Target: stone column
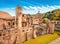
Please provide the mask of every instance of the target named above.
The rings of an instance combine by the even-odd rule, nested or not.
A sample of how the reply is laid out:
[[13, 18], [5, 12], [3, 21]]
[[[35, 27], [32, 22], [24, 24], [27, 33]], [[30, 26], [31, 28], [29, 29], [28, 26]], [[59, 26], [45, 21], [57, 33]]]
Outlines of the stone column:
[[54, 33], [55, 26], [53, 22], [51, 25], [51, 33]]
[[17, 5], [16, 11], [16, 15], [17, 21], [16, 19], [17, 23], [16, 26], [17, 24], [17, 39], [16, 44], [22, 44], [21, 38], [22, 32], [21, 34], [22, 30], [22, 8], [18, 6]]
[[53, 25], [55, 24], [50, 21], [48, 21], [47, 26], [48, 24], [49, 32], [50, 33], [54, 33], [54, 28], [55, 26]]

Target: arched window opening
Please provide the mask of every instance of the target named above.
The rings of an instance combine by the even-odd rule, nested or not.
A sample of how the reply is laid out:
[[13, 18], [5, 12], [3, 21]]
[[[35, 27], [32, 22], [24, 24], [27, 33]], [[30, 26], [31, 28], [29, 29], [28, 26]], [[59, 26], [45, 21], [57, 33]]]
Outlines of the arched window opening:
[[8, 25], [10, 25], [10, 22], [8, 22]]
[[14, 23], [13, 21], [13, 25], [16, 25]]
[[1, 32], [0, 35], [1, 37]]

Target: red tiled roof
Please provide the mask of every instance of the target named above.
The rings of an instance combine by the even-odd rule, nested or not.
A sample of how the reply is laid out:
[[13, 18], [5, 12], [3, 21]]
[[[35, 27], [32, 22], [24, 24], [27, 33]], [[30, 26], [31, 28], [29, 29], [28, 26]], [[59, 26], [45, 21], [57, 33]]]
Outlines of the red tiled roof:
[[1, 12], [0, 10], [0, 18], [7, 19], [14, 19], [13, 16], [12, 16], [6, 12]]

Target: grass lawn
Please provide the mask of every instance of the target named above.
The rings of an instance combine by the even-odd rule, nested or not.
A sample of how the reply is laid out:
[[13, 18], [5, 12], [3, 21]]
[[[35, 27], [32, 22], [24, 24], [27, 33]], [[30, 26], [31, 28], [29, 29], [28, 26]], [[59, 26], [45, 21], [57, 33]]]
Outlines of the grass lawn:
[[43, 35], [39, 37], [38, 37], [35, 39], [31, 39], [23, 43], [24, 44], [47, 44], [52, 41], [59, 37], [58, 32], [53, 33], [55, 34], [49, 34]]

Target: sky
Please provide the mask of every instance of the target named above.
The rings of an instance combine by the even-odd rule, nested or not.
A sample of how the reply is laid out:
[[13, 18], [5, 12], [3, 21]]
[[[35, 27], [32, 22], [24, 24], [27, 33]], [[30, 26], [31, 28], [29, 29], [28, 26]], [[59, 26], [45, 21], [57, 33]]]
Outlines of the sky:
[[41, 14], [42, 13], [45, 13], [49, 11], [51, 11], [55, 9], [59, 9], [60, 7], [60, 0], [0, 0], [0, 11], [2, 11], [7, 12], [13, 16], [17, 15], [16, 14], [15, 10], [16, 12], [16, 7], [17, 5], [21, 6], [23, 10], [22, 9], [22, 13], [27, 14], [34, 14], [38, 13], [39, 10]]

